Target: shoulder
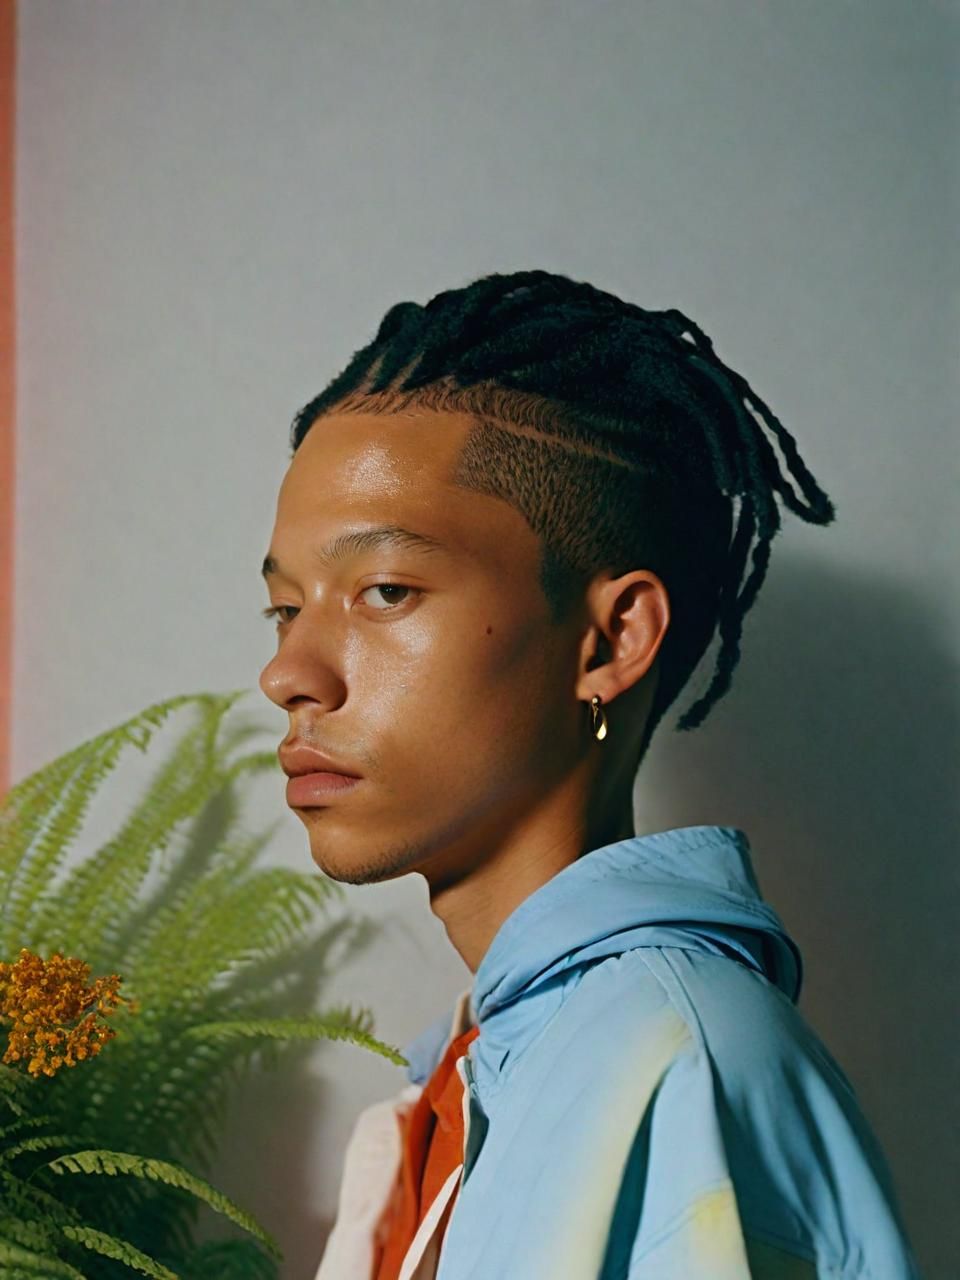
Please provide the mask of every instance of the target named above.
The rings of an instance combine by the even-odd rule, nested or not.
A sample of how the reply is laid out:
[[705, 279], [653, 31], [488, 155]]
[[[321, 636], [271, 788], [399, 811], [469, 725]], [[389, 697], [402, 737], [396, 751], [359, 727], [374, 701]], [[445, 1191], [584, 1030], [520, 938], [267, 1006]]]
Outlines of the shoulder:
[[905, 1278], [915, 1275], [890, 1168], [847, 1075], [794, 1003], [762, 974], [732, 959], [678, 948], [651, 949], [643, 960], [686, 1021], [695, 1047], [664, 1080], [663, 1109], [669, 1112], [672, 1135], [693, 1111], [705, 1125], [708, 1110], [736, 1196], [743, 1228], [771, 1247], [781, 1246], [829, 1260], [839, 1275], [889, 1274]]
[[[918, 1280], [879, 1167], [882, 1160], [847, 1081], [787, 997], [757, 972], [729, 957], [666, 946], [636, 948], [567, 970], [485, 1022], [477, 1044], [477, 1091], [489, 1121], [479, 1158], [463, 1186], [458, 1245], [472, 1256], [527, 1259], [526, 1249], [550, 1253], [523, 1274], [595, 1274], [598, 1222], [609, 1273], [637, 1280], [757, 1278], [859, 1280]], [[528, 1233], [531, 1221], [551, 1222], [550, 1236], [537, 1243]], [[504, 1192], [503, 1168], [511, 1169], [510, 1192]], [[495, 1213], [499, 1232], [484, 1230]]]
[[629, 1221], [641, 1196], [643, 1215], [628, 1235], [633, 1261], [667, 1257], [660, 1250], [685, 1249], [703, 1227], [774, 1257], [778, 1250], [839, 1278], [881, 1275], [910, 1280], [916, 1276], [889, 1167], [847, 1076], [793, 1002], [760, 972], [730, 957], [678, 946], [638, 947], [592, 965], [570, 982], [566, 996], [503, 1088], [557, 1128], [557, 1111], [570, 1127], [570, 1098], [576, 1098], [575, 1132], [584, 1134], [618, 1168], [620, 1208]]

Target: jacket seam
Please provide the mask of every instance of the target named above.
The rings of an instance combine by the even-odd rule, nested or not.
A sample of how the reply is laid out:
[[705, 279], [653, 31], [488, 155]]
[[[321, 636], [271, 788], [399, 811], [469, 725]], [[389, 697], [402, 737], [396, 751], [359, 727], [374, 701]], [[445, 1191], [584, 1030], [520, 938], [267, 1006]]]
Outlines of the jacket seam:
[[[708, 1052], [706, 1037], [695, 1007], [683, 988], [683, 984], [671, 958], [667, 953], [671, 948], [667, 947], [637, 948], [643, 962], [664, 991], [673, 1006], [684, 1019], [695, 1036], [699, 1048], [704, 1052]], [[650, 963], [651, 953], [656, 953], [669, 971], [670, 978], [666, 981], [664, 974], [658, 971], [658, 965]]]

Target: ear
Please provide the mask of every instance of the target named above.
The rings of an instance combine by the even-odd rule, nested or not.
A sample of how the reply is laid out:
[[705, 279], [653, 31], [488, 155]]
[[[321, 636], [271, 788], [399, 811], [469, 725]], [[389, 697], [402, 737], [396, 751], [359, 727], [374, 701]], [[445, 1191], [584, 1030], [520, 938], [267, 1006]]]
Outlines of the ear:
[[650, 570], [635, 570], [616, 578], [603, 573], [592, 581], [586, 594], [590, 623], [582, 641], [580, 657], [580, 676], [576, 690], [576, 698], [589, 702], [596, 693], [607, 705], [622, 691], [634, 686], [653, 665], [670, 623], [670, 606], [667, 591], [659, 577]]

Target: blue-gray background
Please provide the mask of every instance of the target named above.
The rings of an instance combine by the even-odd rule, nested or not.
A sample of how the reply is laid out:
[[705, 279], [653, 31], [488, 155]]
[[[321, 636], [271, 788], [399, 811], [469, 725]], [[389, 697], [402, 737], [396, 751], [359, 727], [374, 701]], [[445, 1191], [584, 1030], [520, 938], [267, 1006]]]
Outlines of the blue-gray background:
[[[636, 790], [637, 832], [708, 821], [742, 826], [750, 835], [762, 888], [801, 944], [807, 967], [801, 1006], [849, 1075], [888, 1154], [926, 1277], [956, 1276], [957, 1240], [957, 622], [958, 59], [960, 8], [949, 2], [874, 0], [458, 3], [294, 0], [25, 0], [20, 4], [18, 153], [18, 424], [13, 779], [162, 696], [249, 686], [275, 744], [288, 722], [255, 688], [274, 643], [257, 570], [268, 543], [292, 414], [342, 367], [392, 303], [460, 285], [486, 271], [541, 267], [589, 280], [650, 308], [677, 306], [696, 320], [787, 426], [839, 513], [833, 528], [810, 528], [786, 512], [766, 585], [748, 621], [733, 690], [694, 735], [662, 725]], [[401, 1069], [352, 1045], [328, 1044], [252, 1081], [236, 1101], [216, 1181], [260, 1215], [288, 1251], [285, 1280], [311, 1280], [334, 1211], [343, 1149], [357, 1110], [403, 1085]], [[429, 911], [423, 880], [347, 889], [351, 907], [380, 921], [374, 944], [339, 971], [330, 993], [371, 1006], [382, 1038], [401, 1045], [446, 1007], [471, 978]], [[252, 789], [251, 826], [286, 817], [272, 857], [294, 867], [310, 862], [303, 825], [284, 808], [282, 778]], [[99, 821], [108, 835], [130, 799], [116, 786]], [[705, 688], [715, 648], [695, 684]]]

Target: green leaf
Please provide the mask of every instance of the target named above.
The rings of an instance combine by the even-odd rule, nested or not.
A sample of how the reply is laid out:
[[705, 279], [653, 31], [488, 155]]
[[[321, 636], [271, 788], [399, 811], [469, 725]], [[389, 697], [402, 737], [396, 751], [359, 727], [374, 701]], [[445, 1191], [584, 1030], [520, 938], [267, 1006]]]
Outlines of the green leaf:
[[58, 1147], [82, 1145], [82, 1139], [75, 1135], [68, 1135], [57, 1134], [53, 1135], [40, 1135], [28, 1138], [0, 1149], [0, 1165], [7, 1163], [20, 1153], [48, 1149], [52, 1147]]
[[212, 1022], [200, 1024], [187, 1029], [186, 1035], [207, 1040], [246, 1037], [267, 1037], [279, 1039], [312, 1039], [325, 1038], [337, 1040], [348, 1040], [374, 1051], [402, 1066], [410, 1065], [396, 1047], [390, 1046], [372, 1036], [365, 1030], [346, 1018], [355, 1016], [338, 1010], [328, 1015]]
[[3, 1238], [3, 1227], [0, 1226], [0, 1274], [4, 1277], [14, 1274], [13, 1267], [19, 1268], [17, 1274], [26, 1274], [38, 1280], [42, 1277], [62, 1277], [66, 1280], [88, 1280], [83, 1273], [50, 1253], [42, 1252], [19, 1244], [9, 1237]]
[[[40, 1127], [46, 1124], [56, 1122], [56, 1116], [52, 1115], [37, 1115], [18, 1119], [14, 1123], [0, 1128], [0, 1141], [15, 1135], [27, 1129]], [[0, 1148], [0, 1162], [3, 1158], [4, 1149]]]
[[242, 875], [243, 864], [237, 867], [224, 866], [196, 884], [189, 900], [181, 904], [175, 919], [161, 922], [154, 937], [146, 941], [138, 956], [141, 967], [137, 989], [142, 998], [166, 1004], [175, 999], [189, 999], [191, 1003], [209, 991], [211, 982], [234, 967], [284, 950], [297, 935], [312, 924], [329, 897], [329, 889], [320, 877], [283, 867], [270, 867]]
[[177, 1274], [150, 1257], [130, 1243], [91, 1227], [79, 1226], [63, 1226], [62, 1231], [64, 1236], [94, 1252], [119, 1261], [131, 1268], [156, 1280], [180, 1280]]
[[193, 695], [199, 710], [198, 722], [182, 735], [140, 801], [114, 837], [70, 873], [63, 883], [47, 891], [31, 927], [32, 936], [55, 939], [57, 948], [72, 955], [87, 950], [93, 938], [102, 949], [101, 938], [127, 916], [156, 855], [171, 842], [177, 824], [195, 812], [223, 783], [223, 773], [216, 764], [216, 736], [222, 716], [240, 693], [225, 695]]
[[58, 1174], [73, 1173], [114, 1175], [119, 1174], [130, 1174], [137, 1177], [153, 1179], [187, 1192], [208, 1204], [218, 1212], [229, 1218], [260, 1241], [274, 1256], [281, 1258], [282, 1254], [277, 1243], [252, 1216], [209, 1183], [176, 1164], [130, 1153], [91, 1149], [59, 1157], [43, 1166]]
[[75, 1210], [59, 1201], [56, 1197], [5, 1170], [0, 1170], [0, 1187], [2, 1194], [0, 1201], [6, 1209], [21, 1216], [32, 1217], [42, 1215], [48, 1223], [72, 1222], [81, 1220]]
[[24, 1073], [4, 1064], [0, 1064], [0, 1103], [4, 1104], [17, 1116], [24, 1117], [28, 1115], [28, 1105], [34, 1083]]
[[[35, 891], [50, 878], [41, 874], [44, 867], [51, 871], [61, 860], [82, 819], [93, 791], [115, 764], [124, 745], [132, 744], [144, 752], [153, 732], [177, 706], [196, 701], [199, 695], [182, 695], [148, 707], [124, 723], [78, 745], [19, 782], [5, 793], [0, 803], [0, 956], [27, 944], [22, 932], [24, 920], [31, 910]], [[13, 890], [18, 877], [36, 856], [37, 869], [29, 868], [26, 881]], [[41, 840], [35, 842], [36, 833], [46, 818], [51, 823]], [[236, 691], [233, 700], [245, 691]]]

